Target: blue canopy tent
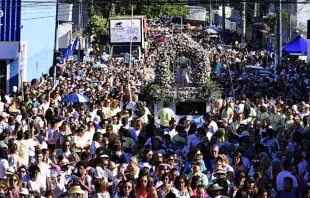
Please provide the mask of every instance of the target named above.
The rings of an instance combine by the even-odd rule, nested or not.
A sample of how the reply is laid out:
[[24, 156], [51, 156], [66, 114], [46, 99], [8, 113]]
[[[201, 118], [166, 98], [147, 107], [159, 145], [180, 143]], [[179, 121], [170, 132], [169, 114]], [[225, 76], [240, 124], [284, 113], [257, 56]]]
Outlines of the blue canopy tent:
[[282, 48], [283, 55], [294, 55], [303, 56], [307, 55], [307, 47], [308, 43], [306, 39], [305, 39], [300, 36], [299, 36], [287, 44]]

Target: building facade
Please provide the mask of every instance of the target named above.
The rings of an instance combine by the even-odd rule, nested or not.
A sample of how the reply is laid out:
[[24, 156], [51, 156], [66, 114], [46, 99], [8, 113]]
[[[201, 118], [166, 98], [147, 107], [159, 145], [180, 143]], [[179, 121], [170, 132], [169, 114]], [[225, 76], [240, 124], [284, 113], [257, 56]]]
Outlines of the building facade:
[[0, 20], [0, 47], [0, 88], [3, 92], [10, 93], [14, 85], [20, 87], [22, 81], [30, 81], [34, 78], [38, 78], [43, 74], [47, 74], [49, 69], [52, 65], [53, 61], [53, 54], [55, 34], [56, 2], [48, 1], [48, 2], [33, 0], [29, 0], [25, 1], [21, 0], [1, 0], [0, 9], [4, 13]]

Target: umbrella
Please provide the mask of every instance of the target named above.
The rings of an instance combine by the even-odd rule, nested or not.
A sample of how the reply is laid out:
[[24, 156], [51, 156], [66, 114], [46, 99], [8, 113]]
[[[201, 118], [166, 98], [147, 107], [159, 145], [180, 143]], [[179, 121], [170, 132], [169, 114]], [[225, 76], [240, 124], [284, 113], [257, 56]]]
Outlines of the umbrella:
[[216, 30], [210, 29], [205, 29], [204, 31], [208, 33], [209, 34], [217, 34], [219, 32], [214, 31]]
[[217, 33], [221, 32], [221, 29], [217, 28], [214, 26], [206, 26], [204, 29], [204, 30], [211, 29], [217, 32]]
[[80, 94], [70, 94], [66, 96], [60, 101], [65, 102], [79, 103], [90, 102], [90, 100], [87, 96]]

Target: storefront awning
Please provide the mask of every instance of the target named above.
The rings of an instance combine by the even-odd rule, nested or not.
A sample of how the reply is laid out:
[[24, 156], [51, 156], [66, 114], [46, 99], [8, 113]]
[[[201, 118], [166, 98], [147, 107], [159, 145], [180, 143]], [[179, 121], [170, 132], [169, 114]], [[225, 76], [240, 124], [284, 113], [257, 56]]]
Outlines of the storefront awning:
[[7, 59], [11, 60], [15, 60], [19, 58], [19, 42], [17, 41], [0, 41], [0, 60], [7, 60]]

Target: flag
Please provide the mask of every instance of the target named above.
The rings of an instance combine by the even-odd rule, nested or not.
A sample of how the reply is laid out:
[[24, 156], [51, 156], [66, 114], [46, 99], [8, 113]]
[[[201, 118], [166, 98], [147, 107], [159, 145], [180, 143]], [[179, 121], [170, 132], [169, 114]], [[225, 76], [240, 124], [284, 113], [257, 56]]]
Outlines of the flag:
[[71, 51], [69, 56], [72, 56], [77, 47], [78, 43], [80, 39], [78, 36], [74, 41], [74, 43], [73, 43]]
[[89, 39], [88, 37], [85, 41], [86, 43], [85, 44], [84, 55], [87, 56], [89, 55], [88, 50], [90, 44]]
[[72, 44], [70, 44], [66, 50], [66, 53], [64, 55], [64, 60], [67, 61], [71, 53], [72, 49]]
[[267, 67], [268, 65], [268, 60], [270, 55], [273, 50], [272, 41], [271, 36], [269, 39], [269, 43], [267, 51], [266, 64]]

